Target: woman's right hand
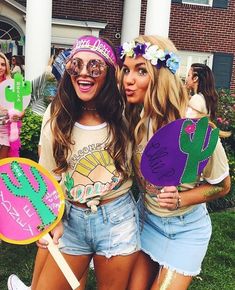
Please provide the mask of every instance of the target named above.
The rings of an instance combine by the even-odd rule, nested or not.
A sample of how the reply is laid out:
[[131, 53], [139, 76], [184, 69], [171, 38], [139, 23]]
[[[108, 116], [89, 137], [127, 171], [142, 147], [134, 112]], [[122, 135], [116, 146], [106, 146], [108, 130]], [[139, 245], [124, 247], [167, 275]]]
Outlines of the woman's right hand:
[[[59, 244], [59, 240], [63, 234], [64, 229], [63, 225], [64, 224], [60, 221], [53, 229], [50, 233], [50, 234], [55, 245], [57, 245]], [[36, 243], [39, 248], [43, 249], [47, 249], [48, 243], [45, 239], [41, 238], [43, 239], [39, 239]]]

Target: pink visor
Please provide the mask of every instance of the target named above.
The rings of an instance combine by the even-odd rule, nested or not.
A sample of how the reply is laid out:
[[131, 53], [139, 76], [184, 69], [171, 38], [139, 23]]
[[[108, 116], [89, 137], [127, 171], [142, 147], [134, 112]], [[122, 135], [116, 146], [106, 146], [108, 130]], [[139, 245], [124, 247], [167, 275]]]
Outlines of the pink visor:
[[101, 39], [94, 36], [82, 36], [76, 40], [73, 46], [70, 56], [71, 57], [75, 54], [80, 51], [90, 51], [100, 56], [107, 62], [113, 66], [115, 67], [117, 63], [116, 57], [111, 46], [107, 43]]

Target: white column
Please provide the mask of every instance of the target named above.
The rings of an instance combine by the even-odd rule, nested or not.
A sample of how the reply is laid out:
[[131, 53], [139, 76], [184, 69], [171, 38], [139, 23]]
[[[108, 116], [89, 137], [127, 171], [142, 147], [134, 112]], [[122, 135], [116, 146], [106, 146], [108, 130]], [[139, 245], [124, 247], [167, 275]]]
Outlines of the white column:
[[141, 0], [125, 0], [124, 3], [123, 15], [122, 26], [121, 39], [121, 43], [125, 42], [130, 41], [136, 37], [139, 36], [140, 23], [141, 7]]
[[25, 52], [25, 79], [30, 80], [34, 80], [44, 72], [48, 63], [50, 57], [51, 39], [51, 33], [52, 11], [52, 0], [42, 0], [38, 1], [32, 0], [27, 0], [26, 7], [26, 29]]
[[166, 37], [168, 37], [169, 32], [170, 12], [171, 4], [171, 0], [148, 0], [147, 3], [146, 23], [145, 24], [145, 34], [150, 35], [158, 35]]

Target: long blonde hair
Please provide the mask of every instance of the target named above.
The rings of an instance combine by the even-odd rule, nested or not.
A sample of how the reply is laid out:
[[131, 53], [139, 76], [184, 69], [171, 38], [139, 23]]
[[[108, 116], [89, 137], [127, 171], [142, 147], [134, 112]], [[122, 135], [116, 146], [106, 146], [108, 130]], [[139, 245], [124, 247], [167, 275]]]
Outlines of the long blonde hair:
[[[139, 144], [143, 138], [147, 133], [146, 123], [149, 118], [152, 118], [153, 129], [153, 133], [163, 126], [177, 119], [185, 117], [185, 114], [188, 103], [188, 94], [180, 78], [177, 74], [173, 74], [168, 68], [162, 67], [158, 69], [147, 60], [145, 60], [147, 71], [150, 77], [150, 81], [144, 98], [144, 109], [141, 118], [139, 117], [140, 109], [135, 105], [127, 103], [125, 114], [130, 123], [131, 136], [134, 137], [135, 143]], [[177, 53], [177, 49], [169, 39], [158, 36], [143, 36], [145, 35], [137, 37], [134, 41], [137, 43], [151, 43], [152, 45], [156, 45], [160, 48], [167, 51]], [[121, 74], [121, 83], [122, 85], [123, 74]], [[123, 93], [123, 87], [121, 84], [121, 89]]]
[[5, 75], [6, 79], [11, 78], [10, 67], [9, 61], [8, 60], [6, 56], [4, 56], [6, 55], [0, 52], [0, 58], [4, 59], [6, 66], [6, 70]]

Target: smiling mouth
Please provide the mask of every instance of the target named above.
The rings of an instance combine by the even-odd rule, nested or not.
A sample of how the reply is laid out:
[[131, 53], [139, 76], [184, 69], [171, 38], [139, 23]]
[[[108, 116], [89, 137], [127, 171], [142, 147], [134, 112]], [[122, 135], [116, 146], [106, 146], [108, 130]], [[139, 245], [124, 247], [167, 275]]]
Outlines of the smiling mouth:
[[90, 81], [78, 81], [77, 83], [79, 87], [80, 90], [84, 92], [89, 91], [94, 85], [94, 83]]

